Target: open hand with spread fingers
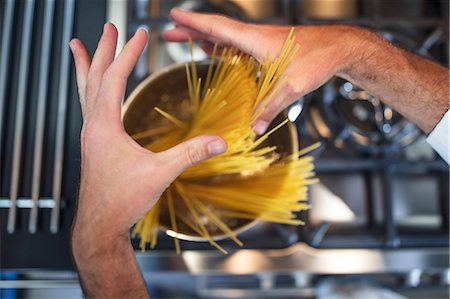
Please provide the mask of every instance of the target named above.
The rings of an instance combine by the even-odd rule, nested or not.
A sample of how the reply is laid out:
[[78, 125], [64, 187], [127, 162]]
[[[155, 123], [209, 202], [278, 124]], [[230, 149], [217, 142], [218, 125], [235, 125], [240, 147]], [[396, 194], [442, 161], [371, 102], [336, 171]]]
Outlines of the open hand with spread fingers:
[[[188, 167], [225, 151], [226, 142], [218, 136], [200, 136], [160, 153], [153, 153], [141, 147], [126, 133], [121, 120], [121, 106], [128, 78], [147, 42], [147, 32], [139, 29], [116, 58], [117, 31], [113, 24], [105, 24], [104, 31], [92, 60], [83, 44], [77, 38], [71, 41], [70, 46], [74, 56], [83, 120], [81, 136], [81, 179], [77, 212], [75, 217], [72, 238], [72, 247], [75, 260], [86, 296], [107, 298], [148, 297], [145, 286], [134, 258], [133, 248], [131, 247], [129, 230], [155, 203], [163, 192], [181, 172]], [[127, 271], [112, 271], [127, 268]]]

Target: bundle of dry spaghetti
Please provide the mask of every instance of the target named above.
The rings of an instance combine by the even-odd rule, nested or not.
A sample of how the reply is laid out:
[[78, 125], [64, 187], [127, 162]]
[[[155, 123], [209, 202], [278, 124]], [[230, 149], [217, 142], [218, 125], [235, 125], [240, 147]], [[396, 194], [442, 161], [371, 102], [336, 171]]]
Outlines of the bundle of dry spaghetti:
[[211, 231], [215, 229], [227, 235], [240, 246], [242, 246], [235, 233], [226, 223], [225, 219], [260, 219], [266, 221], [286, 224], [299, 225], [303, 222], [296, 218], [296, 213], [309, 207], [306, 202], [308, 186], [316, 181], [313, 170], [312, 157], [304, 155], [314, 148], [311, 147], [284, 157], [278, 153], [275, 145], [267, 144], [268, 136], [286, 124], [288, 120], [283, 121], [264, 135], [259, 137], [254, 134], [251, 124], [262, 111], [266, 100], [284, 84], [281, 75], [300, 46], [294, 43], [293, 30], [291, 30], [278, 57], [271, 61], [269, 53], [266, 60], [259, 64], [254, 57], [238, 52], [235, 48], [224, 49], [217, 55], [217, 46], [214, 47], [206, 77], [199, 78], [195, 61], [186, 66], [187, 85], [189, 90], [189, 118], [182, 119], [159, 108], [155, 108], [170, 124], [133, 135], [135, 139], [151, 136], [155, 136], [154, 140], [145, 147], [154, 152], [163, 151], [181, 142], [196, 136], [207, 134], [219, 135], [226, 140], [228, 148], [225, 153], [193, 166], [180, 175], [175, 181], [161, 196], [158, 202], [134, 227], [134, 234], [140, 237], [140, 247], [144, 250], [147, 243], [153, 248], [156, 244], [159, 224], [162, 211], [166, 211], [170, 219], [170, 229], [174, 238], [176, 250], [180, 252], [180, 246], [177, 236], [180, 232], [180, 227], [188, 228], [208, 241], [223, 252], [227, 252], [214, 241]]

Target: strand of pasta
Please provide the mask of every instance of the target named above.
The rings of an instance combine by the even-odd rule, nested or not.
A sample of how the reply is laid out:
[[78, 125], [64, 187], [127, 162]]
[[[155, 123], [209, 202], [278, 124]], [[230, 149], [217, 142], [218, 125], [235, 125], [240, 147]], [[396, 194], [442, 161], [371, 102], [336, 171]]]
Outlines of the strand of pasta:
[[173, 116], [157, 107], [153, 108], [159, 113], [169, 120], [173, 122], [174, 124], [183, 129], [186, 129], [187, 127], [185, 123]]
[[205, 97], [206, 91], [209, 89], [213, 72], [213, 67], [214, 69], [216, 55], [217, 49], [218, 44], [214, 44], [213, 50], [210, 59], [210, 65], [209, 63], [207, 74], [202, 96]]
[[170, 222], [171, 220], [172, 229], [175, 233], [174, 240], [176, 251], [177, 254], [180, 254], [181, 250], [180, 249], [180, 244], [177, 235], [178, 230], [176, 220], [176, 213], [174, 208], [173, 199], [171, 188], [168, 188], [166, 191], [167, 204], [169, 212]]
[[188, 193], [190, 199], [194, 204], [194, 205], [198, 206], [200, 210], [202, 210], [205, 215], [218, 227], [226, 234], [237, 244], [242, 247], [243, 243], [239, 240], [234, 232], [221, 220], [205, 205], [202, 202], [195, 198], [196, 196], [185, 188], [181, 188], [182, 192], [187, 195]]
[[149, 129], [132, 135], [131, 136], [134, 140], [138, 140], [154, 136], [159, 134], [166, 133], [173, 129], [169, 126], [163, 126], [161, 127]]

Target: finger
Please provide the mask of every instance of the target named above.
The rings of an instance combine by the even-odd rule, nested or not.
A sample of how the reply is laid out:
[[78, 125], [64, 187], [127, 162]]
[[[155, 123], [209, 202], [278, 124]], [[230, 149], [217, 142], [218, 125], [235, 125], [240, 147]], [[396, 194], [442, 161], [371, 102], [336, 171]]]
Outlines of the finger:
[[171, 15], [172, 17], [178, 25], [200, 33], [205, 35], [208, 40], [214, 43], [218, 43], [224, 45], [230, 45], [236, 47], [258, 59], [262, 59], [265, 54], [258, 47], [254, 47], [254, 44], [261, 40], [260, 33], [252, 25], [236, 21], [224, 16], [211, 14], [197, 13], [179, 10], [180, 9], [171, 9]]
[[222, 46], [229, 46], [229, 44], [226, 44], [221, 40], [212, 36], [209, 36], [200, 32], [181, 26], [177, 26], [176, 28], [165, 30], [162, 35], [165, 40], [171, 42], [185, 42], [190, 39], [196, 41], [203, 41], [208, 42], [212, 44], [216, 43]]
[[162, 34], [163, 38], [167, 41], [176, 42], [182, 42], [186, 41], [190, 39], [195, 40], [208, 40], [208, 36], [202, 33], [185, 27], [180, 26], [175, 28], [165, 30]]
[[[92, 60], [91, 66], [88, 77], [87, 95], [89, 99], [94, 100], [96, 99], [101, 81], [106, 69], [110, 66], [114, 59], [117, 43], [117, 30], [114, 25], [110, 23], [106, 23], [104, 26], [104, 30]], [[91, 103], [86, 103], [89, 105]]]
[[77, 81], [78, 89], [82, 111], [84, 110], [86, 95], [86, 86], [87, 78], [89, 70], [91, 64], [91, 60], [89, 54], [87, 50], [81, 41], [77, 39], [72, 39], [69, 45], [73, 55], [76, 71], [76, 77]]
[[259, 135], [264, 134], [275, 117], [296, 99], [297, 97], [289, 86], [289, 84], [285, 84], [281, 85], [274, 94], [269, 94], [266, 99], [262, 99], [263, 107], [259, 106], [256, 107], [254, 113], [256, 113], [257, 118], [254, 121], [252, 126], [254, 131]]
[[219, 40], [213, 38], [209, 38], [205, 35], [196, 31], [183, 27], [178, 27], [176, 28], [167, 30], [162, 33], [163, 38], [167, 41], [172, 42], [185, 42], [190, 39], [194, 41], [201, 41], [201, 48], [209, 55], [211, 55], [215, 43], [220, 45], [218, 49], [217, 55], [221, 55], [224, 46], [229, 46], [227, 45], [221, 44]]
[[[211, 56], [214, 50], [214, 45], [208, 42], [202, 42], [200, 45], [200, 46], [204, 52]], [[216, 50], [216, 57], [217, 57], [221, 56], [224, 50], [224, 48], [222, 47], [218, 47]]]
[[184, 142], [170, 149], [158, 154], [174, 174], [173, 180], [186, 169], [196, 164], [214, 156], [224, 153], [226, 151], [227, 147], [225, 140], [218, 136], [210, 135], [203, 135]]
[[98, 99], [99, 97], [98, 103], [105, 114], [120, 122], [121, 101], [125, 93], [125, 90], [128, 77], [136, 64], [139, 57], [142, 53], [147, 42], [147, 32], [143, 29], [139, 29], [125, 46], [119, 55], [106, 72], [103, 78], [99, 92]]

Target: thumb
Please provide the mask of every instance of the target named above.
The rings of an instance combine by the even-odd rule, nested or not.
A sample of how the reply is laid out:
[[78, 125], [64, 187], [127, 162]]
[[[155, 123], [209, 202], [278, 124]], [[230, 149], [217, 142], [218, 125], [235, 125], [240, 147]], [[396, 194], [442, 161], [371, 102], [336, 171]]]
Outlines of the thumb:
[[175, 176], [174, 178], [180, 174], [186, 169], [207, 159], [225, 152], [227, 148], [227, 145], [224, 139], [218, 136], [210, 135], [203, 135], [186, 141], [158, 154], [170, 169]]

